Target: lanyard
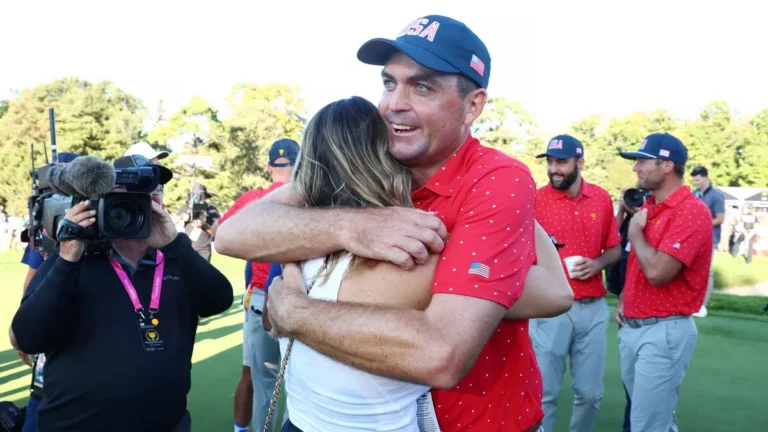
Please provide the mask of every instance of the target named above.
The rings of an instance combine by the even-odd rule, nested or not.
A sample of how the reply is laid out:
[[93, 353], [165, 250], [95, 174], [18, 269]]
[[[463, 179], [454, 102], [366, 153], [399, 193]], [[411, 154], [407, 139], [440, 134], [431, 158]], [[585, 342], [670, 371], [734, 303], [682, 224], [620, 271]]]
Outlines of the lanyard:
[[[159, 309], [159, 305], [162, 288], [164, 265], [163, 253], [158, 250], [156, 257], [156, 265], [153, 283], [149, 310], [151, 319]], [[110, 259], [110, 263], [117, 274], [133, 304], [135, 310], [142, 318], [146, 319], [144, 313], [144, 309], [139, 299], [136, 291], [132, 283], [119, 263], [115, 259]]]

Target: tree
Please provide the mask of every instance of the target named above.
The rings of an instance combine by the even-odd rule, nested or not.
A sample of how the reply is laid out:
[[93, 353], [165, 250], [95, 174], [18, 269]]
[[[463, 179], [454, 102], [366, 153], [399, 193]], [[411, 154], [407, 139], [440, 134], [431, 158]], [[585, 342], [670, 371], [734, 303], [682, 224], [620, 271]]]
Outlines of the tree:
[[727, 103], [723, 101], [713, 101], [703, 108], [698, 119], [687, 123], [683, 126], [680, 137], [689, 150], [689, 161], [687, 165], [691, 167], [698, 165], [707, 167], [709, 176], [713, 183], [722, 186], [739, 186], [739, 157], [740, 150], [746, 142], [747, 137], [745, 123], [736, 118]]
[[[268, 185], [266, 166], [269, 148], [274, 141], [280, 138], [290, 138], [298, 141], [306, 123], [303, 100], [298, 97], [298, 89], [281, 84], [257, 85], [247, 83], [235, 85], [228, 99], [230, 118], [220, 120], [216, 109], [200, 98], [194, 98], [166, 121], [159, 123], [149, 134], [150, 143], [175, 143], [184, 148], [179, 154], [174, 154], [164, 162], [172, 167], [179, 175], [175, 181], [166, 188], [165, 202], [170, 209], [177, 209], [187, 199], [188, 193], [195, 181], [203, 182], [208, 189], [217, 195], [211, 201], [223, 212], [245, 190]], [[201, 160], [211, 161], [211, 169], [178, 162], [182, 160]]]
[[56, 116], [56, 131], [58, 151], [68, 151], [86, 155], [95, 155], [110, 161], [122, 155], [127, 147], [142, 138], [142, 121], [145, 111], [140, 101], [131, 95], [124, 92], [108, 81], [93, 83], [74, 77], [59, 80], [30, 89], [22, 90], [15, 99], [8, 101], [7, 112], [0, 119], [0, 166], [4, 167], [0, 173], [0, 200], [5, 202], [8, 213], [18, 215], [26, 213], [26, 197], [31, 193], [29, 172], [31, 167], [30, 146], [34, 144], [36, 166], [43, 164], [47, 158], [43, 151], [44, 142], [50, 159], [50, 139], [48, 109], [54, 108]]
[[497, 149], [518, 159], [531, 169], [535, 181], [539, 185], [546, 181], [546, 167], [534, 156], [541, 152], [544, 141], [532, 116], [520, 103], [509, 101], [500, 97], [488, 99], [482, 113], [472, 126], [472, 134], [486, 146]]

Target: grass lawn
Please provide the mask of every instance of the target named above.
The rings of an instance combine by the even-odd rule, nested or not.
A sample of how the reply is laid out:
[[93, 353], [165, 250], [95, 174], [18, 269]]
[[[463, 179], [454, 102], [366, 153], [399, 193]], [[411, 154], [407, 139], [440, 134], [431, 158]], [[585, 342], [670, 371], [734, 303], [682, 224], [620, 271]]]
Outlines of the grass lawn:
[[[759, 317], [713, 311], [708, 318], [697, 320], [699, 336], [692, 364], [685, 379], [677, 409], [678, 420], [682, 430], [717, 431], [755, 431], [764, 429], [765, 396], [768, 383], [765, 358], [768, 351], [768, 320]], [[241, 351], [242, 325], [239, 302], [244, 282], [242, 261], [215, 255], [213, 261], [231, 280], [235, 289], [236, 300], [228, 312], [202, 322], [198, 332], [193, 361], [193, 383], [189, 399], [189, 408], [193, 418], [193, 431], [232, 430], [233, 390], [241, 370], [242, 355]], [[0, 336], [0, 400], [11, 400], [23, 406], [30, 380], [30, 370], [18, 360], [5, 335], [21, 296], [21, 289], [26, 269], [19, 263], [20, 255], [15, 253], [0, 254], [0, 326], [3, 332]], [[596, 432], [618, 432], [622, 423], [625, 400], [620, 377], [615, 324], [608, 331], [608, 357], [605, 376], [605, 392]], [[559, 403], [557, 431], [567, 431], [572, 401], [569, 379], [566, 375]]]

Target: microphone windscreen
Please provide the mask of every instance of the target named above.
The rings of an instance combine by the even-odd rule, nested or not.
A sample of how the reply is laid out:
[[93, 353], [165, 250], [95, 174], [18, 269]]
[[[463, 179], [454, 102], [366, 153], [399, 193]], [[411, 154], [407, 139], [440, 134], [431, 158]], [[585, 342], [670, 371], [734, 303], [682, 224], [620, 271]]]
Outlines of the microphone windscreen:
[[115, 184], [116, 176], [114, 168], [111, 164], [102, 160], [95, 156], [81, 156], [68, 164], [61, 166], [57, 165], [49, 171], [49, 182], [55, 192], [68, 196], [77, 196], [92, 199], [100, 197], [111, 191]]

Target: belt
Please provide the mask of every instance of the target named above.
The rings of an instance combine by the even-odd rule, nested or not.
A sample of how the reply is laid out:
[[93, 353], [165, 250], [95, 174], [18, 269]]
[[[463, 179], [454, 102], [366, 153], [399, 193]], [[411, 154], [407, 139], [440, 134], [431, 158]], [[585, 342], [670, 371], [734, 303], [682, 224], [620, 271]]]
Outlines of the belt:
[[687, 315], [670, 315], [672, 316], [658, 318], [654, 317], [650, 318], [628, 318], [622, 317], [622, 321], [627, 325], [632, 328], [638, 328], [644, 326], [652, 325], [659, 322], [683, 319], [690, 317]]
[[596, 302], [602, 299], [602, 297], [598, 297], [596, 298], [583, 298], [575, 300], [577, 302], [584, 304], [588, 304]]

